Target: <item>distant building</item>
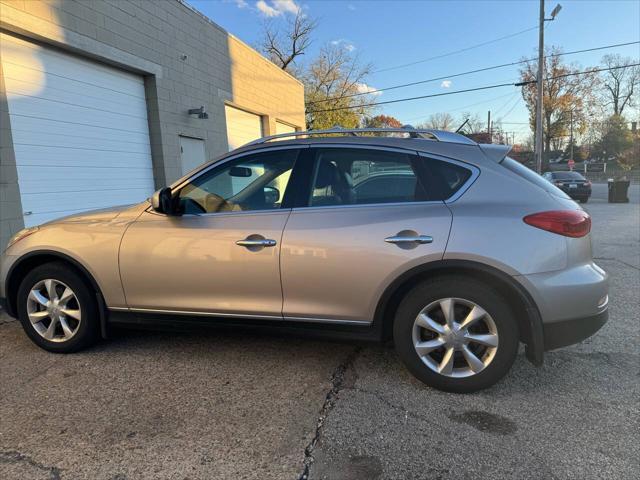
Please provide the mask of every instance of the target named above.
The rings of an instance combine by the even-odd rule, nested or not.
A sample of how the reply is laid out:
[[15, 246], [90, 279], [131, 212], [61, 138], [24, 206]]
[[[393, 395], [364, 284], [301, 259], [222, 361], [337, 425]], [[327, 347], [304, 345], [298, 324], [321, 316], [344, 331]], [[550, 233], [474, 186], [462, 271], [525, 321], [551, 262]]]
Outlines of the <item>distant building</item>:
[[289, 132], [304, 127], [304, 91], [301, 83], [180, 0], [129, 2], [111, 0], [79, 2], [57, 0], [25, 1], [0, 0], [0, 248], [4, 247], [9, 237], [20, 228], [83, 210], [142, 201], [157, 188], [171, 182], [207, 160], [258, 137], [269, 134]]

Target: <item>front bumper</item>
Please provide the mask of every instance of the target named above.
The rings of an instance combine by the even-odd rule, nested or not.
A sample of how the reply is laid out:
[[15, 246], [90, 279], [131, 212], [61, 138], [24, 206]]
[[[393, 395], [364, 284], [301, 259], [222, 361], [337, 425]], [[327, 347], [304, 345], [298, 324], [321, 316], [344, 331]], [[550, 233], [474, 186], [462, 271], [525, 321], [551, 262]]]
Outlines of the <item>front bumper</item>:
[[575, 344], [595, 334], [608, 320], [608, 309], [605, 310], [595, 315], [584, 317], [543, 324], [544, 340], [544, 350], [550, 350], [570, 345]]

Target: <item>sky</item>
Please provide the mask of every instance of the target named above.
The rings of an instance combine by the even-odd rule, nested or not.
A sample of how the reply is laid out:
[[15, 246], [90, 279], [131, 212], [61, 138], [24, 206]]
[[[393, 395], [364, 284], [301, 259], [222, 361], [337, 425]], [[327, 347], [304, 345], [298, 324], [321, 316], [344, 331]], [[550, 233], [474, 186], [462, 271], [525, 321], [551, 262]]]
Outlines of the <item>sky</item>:
[[[372, 88], [382, 88], [516, 61], [537, 55], [539, 2], [535, 0], [430, 0], [402, 1], [374, 0], [187, 0], [189, 4], [237, 37], [254, 47], [259, 45], [265, 22], [282, 23], [299, 9], [319, 22], [307, 58], [313, 58], [322, 46], [334, 42], [342, 42], [364, 63], [371, 63], [374, 71], [365, 82]], [[640, 40], [640, 0], [560, 0], [562, 9], [553, 22], [547, 22], [545, 30], [545, 45], [561, 47], [565, 52]], [[504, 130], [514, 135], [516, 142], [523, 142], [529, 134], [528, 114], [518, 87], [508, 87], [378, 106], [376, 112], [394, 116], [403, 123], [418, 124], [435, 112], [449, 112], [457, 119], [465, 112], [477, 113], [483, 118], [492, 110], [492, 119], [501, 121]], [[518, 65], [481, 73], [436, 81], [415, 86], [382, 92], [375, 96], [375, 102], [472, 88], [499, 83], [513, 82], [518, 80]], [[616, 53], [636, 59], [640, 58], [640, 44], [612, 49], [572, 55], [563, 58], [585, 68], [598, 65], [604, 53]], [[548, 15], [558, 1], [547, 0], [545, 9]], [[466, 51], [448, 55], [462, 49]], [[396, 68], [409, 63], [414, 65]]]

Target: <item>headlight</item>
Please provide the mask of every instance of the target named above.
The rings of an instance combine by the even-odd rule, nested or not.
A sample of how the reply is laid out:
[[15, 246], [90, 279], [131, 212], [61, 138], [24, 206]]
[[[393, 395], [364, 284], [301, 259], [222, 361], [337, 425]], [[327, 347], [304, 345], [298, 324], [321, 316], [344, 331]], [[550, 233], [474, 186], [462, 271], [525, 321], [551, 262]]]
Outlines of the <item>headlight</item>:
[[29, 227], [31, 228], [26, 228], [16, 233], [9, 241], [6, 247], [6, 249], [10, 248], [13, 245], [19, 241], [38, 231], [40, 227]]

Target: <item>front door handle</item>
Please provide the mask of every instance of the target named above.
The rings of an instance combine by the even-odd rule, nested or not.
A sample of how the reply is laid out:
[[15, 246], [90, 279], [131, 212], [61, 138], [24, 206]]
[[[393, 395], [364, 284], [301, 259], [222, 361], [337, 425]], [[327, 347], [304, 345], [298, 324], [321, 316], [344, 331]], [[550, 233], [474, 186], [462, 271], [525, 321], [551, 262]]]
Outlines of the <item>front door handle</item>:
[[416, 235], [408, 236], [394, 235], [396, 236], [391, 236], [384, 239], [385, 242], [395, 244], [406, 244], [410, 243], [415, 244], [428, 244], [433, 242], [433, 238], [431, 236], [423, 235]]
[[276, 240], [271, 239], [259, 238], [252, 238], [248, 237], [245, 239], [236, 241], [236, 245], [247, 247], [271, 247], [276, 246], [277, 243]]

